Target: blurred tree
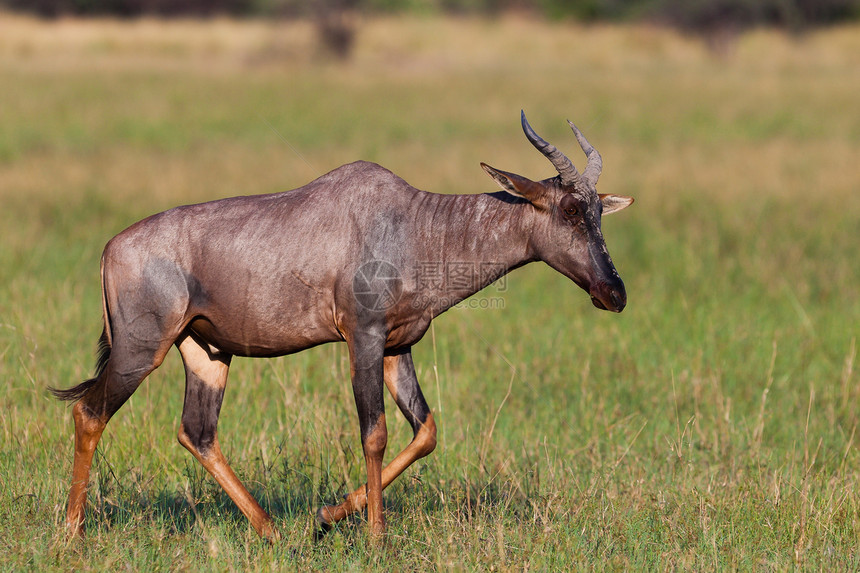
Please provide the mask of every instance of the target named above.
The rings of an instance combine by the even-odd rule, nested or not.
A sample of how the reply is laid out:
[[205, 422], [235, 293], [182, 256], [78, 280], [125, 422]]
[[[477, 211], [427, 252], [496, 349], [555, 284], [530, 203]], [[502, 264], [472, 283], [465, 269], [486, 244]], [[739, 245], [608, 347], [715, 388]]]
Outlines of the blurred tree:
[[796, 33], [804, 31], [812, 27], [831, 24], [836, 22], [860, 17], [860, 0], [655, 0], [652, 4], [652, 16], [659, 21], [704, 37], [712, 48], [720, 53], [726, 51], [737, 36], [745, 30], [759, 26], [781, 27]]
[[369, 9], [370, 2], [366, 0], [313, 0], [309, 2], [301, 0], [249, 0], [248, 14], [282, 18], [309, 18], [315, 22], [318, 37], [322, 46], [326, 51], [340, 59], [348, 58], [354, 46], [358, 25], [358, 14]]
[[357, 26], [356, 15], [363, 12], [442, 12], [492, 14], [508, 10], [529, 11], [554, 19], [573, 18], [584, 21], [605, 20], [656, 20], [696, 34], [717, 35], [725, 31], [740, 31], [753, 26], [764, 25], [779, 26], [795, 31], [860, 17], [860, 0], [531, 0], [160, 0], [0, 0], [0, 7], [52, 17], [68, 14], [86, 15], [109, 14], [125, 17], [152, 14], [164, 16], [225, 14], [278, 17], [312, 17], [316, 19], [321, 40], [334, 53], [342, 56], [348, 54], [354, 42]]
[[317, 32], [323, 46], [334, 55], [340, 59], [347, 59], [352, 51], [355, 41], [357, 22], [357, 13], [361, 0], [320, 0], [314, 3], [314, 17], [317, 28]]
[[216, 14], [227, 14], [238, 15], [247, 13], [252, 0], [77, 0], [0, 0], [0, 6], [13, 10], [33, 13], [42, 17], [52, 18], [64, 15], [114, 15], [122, 17], [130, 17], [148, 14], [166, 16], [191, 15], [210, 16]]

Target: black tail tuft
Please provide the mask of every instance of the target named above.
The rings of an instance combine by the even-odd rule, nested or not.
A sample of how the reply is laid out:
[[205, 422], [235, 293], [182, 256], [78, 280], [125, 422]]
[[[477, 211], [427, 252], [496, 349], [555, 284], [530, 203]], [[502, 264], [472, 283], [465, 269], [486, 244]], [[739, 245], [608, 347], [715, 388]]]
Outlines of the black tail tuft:
[[104, 328], [98, 342], [98, 347], [94, 378], [99, 378], [104, 371], [111, 355], [111, 346], [105, 329]]
[[99, 378], [91, 378], [73, 387], [66, 389], [60, 389], [49, 387], [48, 390], [53, 396], [59, 400], [66, 401], [75, 401], [83, 397], [93, 385], [95, 385]]
[[81, 398], [98, 382], [106, 367], [110, 357], [111, 351], [111, 347], [105, 330], [103, 330], [98, 345], [98, 353], [97, 357], [94, 377], [68, 389], [60, 389], [49, 387], [48, 390], [55, 398], [65, 401], [75, 401]]

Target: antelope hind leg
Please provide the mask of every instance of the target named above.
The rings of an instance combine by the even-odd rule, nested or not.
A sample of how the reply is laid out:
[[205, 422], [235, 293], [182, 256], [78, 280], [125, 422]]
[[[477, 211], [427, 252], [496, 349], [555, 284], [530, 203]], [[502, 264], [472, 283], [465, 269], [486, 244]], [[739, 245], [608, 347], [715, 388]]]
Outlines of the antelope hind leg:
[[230, 363], [232, 356], [227, 354], [212, 354], [207, 344], [188, 331], [177, 342], [186, 371], [186, 390], [181, 422], [177, 439], [203, 466], [210, 473], [248, 519], [258, 535], [272, 542], [281, 537], [271, 518], [247, 490], [230, 467], [220, 448], [217, 437], [217, 423], [223, 398]]
[[88, 483], [95, 450], [108, 421], [130, 397], [148, 374], [160, 365], [171, 343], [154, 343], [152, 351], [137, 349], [133, 352], [127, 350], [123, 340], [116, 340], [104, 370], [73, 408], [73, 417], [75, 424], [75, 445], [71, 487], [68, 501], [66, 522], [70, 535], [81, 536], [84, 532], [84, 522]]

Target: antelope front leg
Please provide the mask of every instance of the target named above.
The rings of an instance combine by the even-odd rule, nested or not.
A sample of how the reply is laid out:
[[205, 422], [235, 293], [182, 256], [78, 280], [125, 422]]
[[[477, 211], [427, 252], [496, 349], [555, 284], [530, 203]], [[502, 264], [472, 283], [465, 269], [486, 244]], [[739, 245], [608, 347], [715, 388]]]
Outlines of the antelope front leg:
[[[410, 351], [408, 350], [384, 357], [384, 377], [385, 383], [400, 409], [413, 428], [413, 441], [402, 451], [382, 470], [381, 487], [385, 488], [415, 461], [431, 453], [436, 445], [436, 429], [435, 422], [418, 384]], [[363, 485], [347, 496], [341, 504], [321, 507], [318, 511], [316, 517], [321, 534], [331, 529], [332, 524], [343, 519], [352, 513], [363, 509], [367, 502], [367, 487]]]
[[[385, 338], [383, 330], [372, 328], [359, 329], [348, 342], [349, 346], [353, 391], [359, 419], [362, 447], [366, 464], [367, 481], [364, 489], [367, 494], [353, 495], [346, 503], [346, 511], [336, 517], [342, 518], [366, 505], [368, 510], [368, 525], [372, 536], [378, 536], [385, 532], [382, 498], [382, 464], [387, 442], [387, 429], [384, 410], [383, 383], [383, 361]], [[329, 523], [338, 519], [326, 520]]]

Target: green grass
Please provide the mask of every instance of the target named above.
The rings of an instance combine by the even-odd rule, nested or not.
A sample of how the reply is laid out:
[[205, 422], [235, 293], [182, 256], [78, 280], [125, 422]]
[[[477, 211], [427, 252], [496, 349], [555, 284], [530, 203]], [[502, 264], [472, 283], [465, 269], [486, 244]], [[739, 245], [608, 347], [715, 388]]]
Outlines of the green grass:
[[[859, 569], [860, 561], [857, 350], [860, 286], [860, 167], [860, 61], [857, 29], [835, 29], [794, 42], [764, 31], [743, 38], [728, 57], [714, 58], [695, 43], [649, 28], [553, 26], [518, 20], [383, 20], [366, 23], [353, 62], [339, 65], [318, 56], [305, 24], [71, 22], [46, 24], [0, 18], [0, 333], [0, 562], [4, 570], [268, 570], [418, 570]], [[101, 326], [98, 263], [104, 242], [135, 220], [176, 204], [291, 188], [358, 157], [380, 162], [420, 188], [443, 192], [492, 191], [478, 161], [537, 178], [552, 169], [526, 142], [517, 126], [520, 107], [537, 130], [583, 164], [564, 119], [574, 119], [605, 157], [601, 191], [634, 195], [635, 206], [604, 221], [604, 234], [629, 293], [629, 306], [621, 316], [596, 311], [575, 285], [538, 263], [508, 277], [500, 311], [456, 309], [439, 318], [415, 351], [418, 374], [439, 423], [439, 447], [385, 491], [389, 543], [375, 550], [367, 542], [361, 516], [350, 519], [320, 543], [311, 542], [313, 511], [360, 484], [364, 474], [344, 345], [331, 345], [276, 360], [235, 359], [219, 426], [220, 440], [235, 470], [273, 516], [285, 539], [272, 547], [260, 541], [220, 488], [175, 440], [184, 389], [181, 362], [173, 352], [108, 426], [93, 469], [85, 543], [65, 543], [62, 527], [72, 454], [71, 412], [46, 394], [47, 385], [68, 386], [89, 376]], [[389, 401], [389, 459], [410, 440], [408, 426]]]

